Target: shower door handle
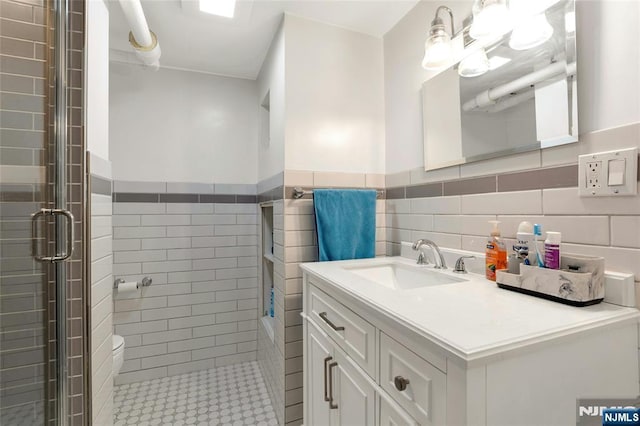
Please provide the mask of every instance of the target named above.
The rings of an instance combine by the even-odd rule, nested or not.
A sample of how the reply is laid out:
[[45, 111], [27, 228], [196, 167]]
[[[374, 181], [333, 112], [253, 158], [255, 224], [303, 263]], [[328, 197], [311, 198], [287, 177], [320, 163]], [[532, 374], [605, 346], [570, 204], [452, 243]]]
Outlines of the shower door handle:
[[[63, 209], [46, 209], [44, 208], [31, 215], [32, 225], [32, 254], [37, 261], [54, 263], [64, 261], [68, 259], [72, 256], [74, 248], [75, 233], [74, 230], [74, 217], [70, 211]], [[66, 222], [66, 238], [65, 251], [59, 254], [57, 253], [52, 256], [46, 256], [38, 254], [38, 228], [37, 223], [39, 218], [46, 216], [61, 216], [65, 218]]]

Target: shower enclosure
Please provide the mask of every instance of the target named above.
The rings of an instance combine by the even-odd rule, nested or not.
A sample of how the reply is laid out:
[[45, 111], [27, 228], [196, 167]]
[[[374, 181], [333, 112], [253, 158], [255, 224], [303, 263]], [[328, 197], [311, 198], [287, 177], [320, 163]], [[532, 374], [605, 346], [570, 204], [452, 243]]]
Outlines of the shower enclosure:
[[88, 424], [90, 409], [86, 396], [89, 387], [86, 327], [85, 255], [83, 246], [85, 193], [83, 116], [84, 0], [0, 0], [0, 425]]

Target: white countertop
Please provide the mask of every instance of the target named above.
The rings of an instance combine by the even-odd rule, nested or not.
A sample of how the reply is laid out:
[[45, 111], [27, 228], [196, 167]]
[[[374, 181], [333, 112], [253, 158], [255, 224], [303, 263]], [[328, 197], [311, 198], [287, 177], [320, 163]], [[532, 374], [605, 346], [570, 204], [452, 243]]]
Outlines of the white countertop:
[[394, 262], [421, 268], [433, 269], [432, 265], [417, 266], [414, 261], [400, 257], [379, 258], [331, 262], [308, 263], [300, 265], [304, 271], [324, 280], [381, 313], [398, 321], [467, 361], [476, 360], [508, 349], [522, 347], [555, 339], [574, 333], [621, 322], [637, 322], [640, 315], [639, 310], [603, 303], [586, 307], [574, 307], [498, 288], [496, 284], [477, 274], [455, 275], [450, 269], [442, 273], [459, 278], [464, 278], [470, 281], [405, 290], [397, 290], [374, 283], [349, 271], [345, 266], [364, 265], [376, 265]]

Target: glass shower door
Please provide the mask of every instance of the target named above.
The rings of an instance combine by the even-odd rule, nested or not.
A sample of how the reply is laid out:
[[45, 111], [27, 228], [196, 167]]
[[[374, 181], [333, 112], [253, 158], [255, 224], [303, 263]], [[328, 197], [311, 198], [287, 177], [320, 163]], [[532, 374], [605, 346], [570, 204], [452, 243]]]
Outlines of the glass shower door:
[[[71, 312], [83, 309], [82, 286], [74, 285], [72, 279], [82, 273], [82, 257], [77, 253], [72, 257], [73, 248], [82, 244], [76, 238], [81, 227], [74, 223], [74, 215], [82, 217], [82, 181], [74, 186], [73, 173], [81, 179], [82, 171], [74, 170], [73, 157], [82, 158], [82, 142], [74, 147], [73, 92], [68, 81], [73, 77], [70, 45], [73, 35], [70, 26], [74, 8], [83, 5], [81, 1], [0, 0], [0, 425], [84, 424], [83, 331], [71, 317]], [[74, 122], [80, 128], [81, 112]], [[73, 398], [74, 393], [81, 395], [79, 402]]]

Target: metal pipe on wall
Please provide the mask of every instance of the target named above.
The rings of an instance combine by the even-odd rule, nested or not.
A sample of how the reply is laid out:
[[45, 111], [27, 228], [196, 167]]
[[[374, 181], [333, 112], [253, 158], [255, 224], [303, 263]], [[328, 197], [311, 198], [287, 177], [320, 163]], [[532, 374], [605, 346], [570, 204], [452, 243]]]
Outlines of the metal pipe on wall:
[[159, 59], [161, 55], [161, 50], [156, 35], [149, 28], [140, 0], [118, 0], [128, 24], [131, 30], [129, 34], [129, 41], [139, 59], [147, 66], [155, 70], [159, 69]]
[[495, 87], [482, 92], [472, 99], [466, 102], [462, 105], [463, 111], [470, 111], [479, 108], [487, 107], [495, 104], [498, 99], [529, 86], [534, 85], [549, 78], [562, 74], [568, 76], [576, 74], [576, 63], [573, 62], [567, 65], [565, 61], [559, 61], [546, 67], [523, 76], [512, 81]]

